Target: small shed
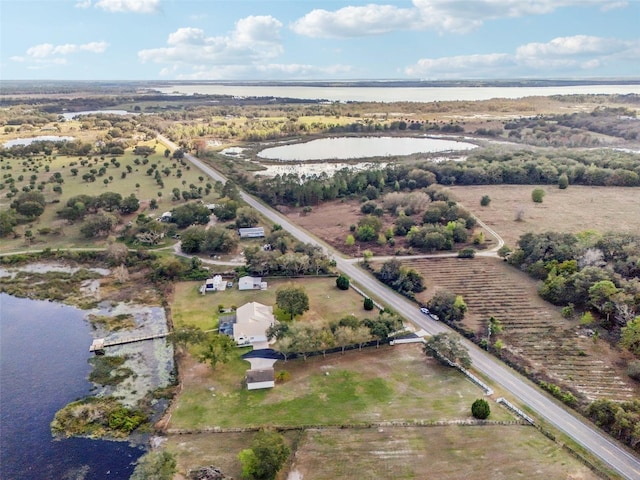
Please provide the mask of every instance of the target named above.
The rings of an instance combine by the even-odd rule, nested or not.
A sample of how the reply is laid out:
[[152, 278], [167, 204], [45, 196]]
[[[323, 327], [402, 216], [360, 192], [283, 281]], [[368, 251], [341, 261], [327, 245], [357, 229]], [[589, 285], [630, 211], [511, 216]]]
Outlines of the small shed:
[[248, 390], [252, 390], [269, 388], [273, 388], [275, 385], [275, 372], [273, 368], [268, 369], [254, 370], [248, 370], [246, 373], [246, 381]]
[[265, 237], [264, 227], [252, 227], [250, 228], [239, 228], [238, 231], [240, 238], [261, 238]]
[[262, 277], [256, 277], [246, 276], [240, 278], [238, 282], [238, 290], [267, 290], [267, 282], [262, 281]]
[[212, 278], [206, 279], [204, 285], [201, 286], [200, 290], [203, 294], [207, 292], [222, 291], [226, 290], [227, 282], [222, 279], [221, 275], [216, 275]]

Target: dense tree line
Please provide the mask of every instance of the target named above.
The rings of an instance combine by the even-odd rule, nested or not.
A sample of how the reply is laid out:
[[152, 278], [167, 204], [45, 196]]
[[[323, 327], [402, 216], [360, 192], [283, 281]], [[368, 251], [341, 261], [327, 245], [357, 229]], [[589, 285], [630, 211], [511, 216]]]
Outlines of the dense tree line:
[[393, 164], [383, 168], [355, 172], [349, 169], [340, 170], [332, 176], [324, 174], [307, 176], [303, 178], [296, 174], [277, 175], [271, 178], [241, 176], [239, 180], [249, 191], [272, 205], [314, 205], [322, 202], [355, 195], [364, 195], [368, 188], [371, 196], [373, 187], [380, 197], [383, 192], [421, 189], [436, 182], [445, 185], [530, 184], [559, 184], [561, 176], [571, 185], [618, 186], [640, 186], [640, 155], [626, 152], [609, 150], [595, 150], [585, 151], [559, 150], [502, 152], [494, 149], [483, 149], [470, 155], [465, 162], [447, 161], [438, 163], [430, 162], [407, 165]]
[[536, 278], [542, 280], [538, 290], [542, 297], [553, 304], [566, 306], [565, 312], [569, 314], [576, 308], [588, 311], [598, 319], [600, 325], [619, 337], [622, 328], [627, 328], [640, 310], [640, 236], [631, 234], [622, 234], [610, 233], [602, 235], [591, 232], [575, 235], [566, 233], [549, 232], [540, 234], [527, 233], [519, 238], [518, 247], [509, 258], [509, 263], [520, 268]]

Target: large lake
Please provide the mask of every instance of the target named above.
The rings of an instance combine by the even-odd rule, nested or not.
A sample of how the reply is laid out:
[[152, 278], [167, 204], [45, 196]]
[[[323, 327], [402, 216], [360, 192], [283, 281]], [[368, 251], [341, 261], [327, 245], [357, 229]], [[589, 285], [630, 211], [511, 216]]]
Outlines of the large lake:
[[83, 318], [86, 312], [72, 307], [50, 302], [16, 298], [5, 294], [0, 294], [0, 478], [4, 480], [67, 479], [105, 480], [128, 479], [133, 471], [134, 463], [144, 451], [141, 447], [131, 447], [128, 443], [78, 438], [53, 440], [49, 426], [56, 412], [70, 402], [89, 395], [92, 385], [87, 379], [90, 370], [88, 349], [92, 339], [90, 326]]
[[178, 93], [188, 95], [198, 94], [238, 96], [243, 97], [274, 97], [304, 99], [320, 99], [343, 102], [353, 101], [374, 102], [425, 102], [462, 100], [467, 101], [486, 100], [494, 98], [519, 98], [533, 96], [567, 95], [578, 94], [640, 94], [640, 85], [588, 85], [545, 87], [349, 87], [333, 86], [329, 87], [307, 86], [281, 86], [198, 84], [194, 85], [182, 84], [153, 89], [166, 94]]
[[474, 149], [478, 146], [467, 142], [440, 139], [407, 137], [337, 137], [333, 138], [320, 139], [302, 143], [267, 148], [258, 153], [258, 158], [281, 161], [308, 161], [333, 159], [338, 160], [387, 156], [403, 156], [418, 153], [439, 153], [453, 151], [464, 151]]

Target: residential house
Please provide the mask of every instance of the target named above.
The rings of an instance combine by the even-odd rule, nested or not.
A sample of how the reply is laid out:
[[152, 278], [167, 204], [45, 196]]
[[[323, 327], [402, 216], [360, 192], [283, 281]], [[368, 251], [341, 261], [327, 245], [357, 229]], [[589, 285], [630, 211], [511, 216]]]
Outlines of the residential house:
[[238, 282], [238, 290], [267, 290], [267, 282], [263, 282], [261, 277], [256, 277], [246, 276], [240, 278]]
[[264, 305], [257, 302], [251, 302], [239, 307], [236, 311], [236, 321], [233, 325], [233, 338], [238, 345], [247, 345], [267, 342], [267, 329], [275, 323], [275, 319], [273, 313], [273, 307]]

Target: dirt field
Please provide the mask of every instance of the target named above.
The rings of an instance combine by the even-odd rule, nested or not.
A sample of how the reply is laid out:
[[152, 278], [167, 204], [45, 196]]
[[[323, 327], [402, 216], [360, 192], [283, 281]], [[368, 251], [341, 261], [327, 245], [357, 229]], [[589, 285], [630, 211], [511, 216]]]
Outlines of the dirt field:
[[[489, 185], [485, 186], [461, 186], [449, 187], [458, 201], [500, 234], [512, 249], [521, 235], [528, 232], [538, 233], [552, 230], [559, 232], [575, 233], [587, 230], [626, 232], [640, 232], [640, 188], [571, 186], [565, 190], [561, 190], [555, 185], [543, 186], [545, 194], [542, 204], [536, 204], [531, 199], [531, 191], [538, 186], [526, 185]], [[489, 195], [491, 199], [490, 205], [486, 207], [479, 206], [482, 195]], [[523, 222], [515, 221], [516, 211], [524, 208]]]
[[424, 276], [427, 290], [418, 295], [418, 301], [425, 303], [438, 289], [446, 289], [463, 296], [469, 308], [463, 324], [480, 335], [486, 335], [489, 317], [493, 316], [502, 322], [504, 330], [499, 336], [504, 345], [503, 350], [520, 358], [519, 364], [566, 389], [571, 389], [580, 393], [589, 401], [601, 398], [628, 400], [640, 396], [640, 389], [626, 374], [625, 369], [620, 366], [620, 352], [611, 349], [605, 340], [593, 341], [579, 324], [579, 320], [566, 320], [561, 317], [559, 308], [545, 302], [536, 294], [536, 282], [523, 273], [507, 265], [497, 258], [476, 258], [471, 260], [452, 258], [430, 259], [417, 259], [407, 262]]

